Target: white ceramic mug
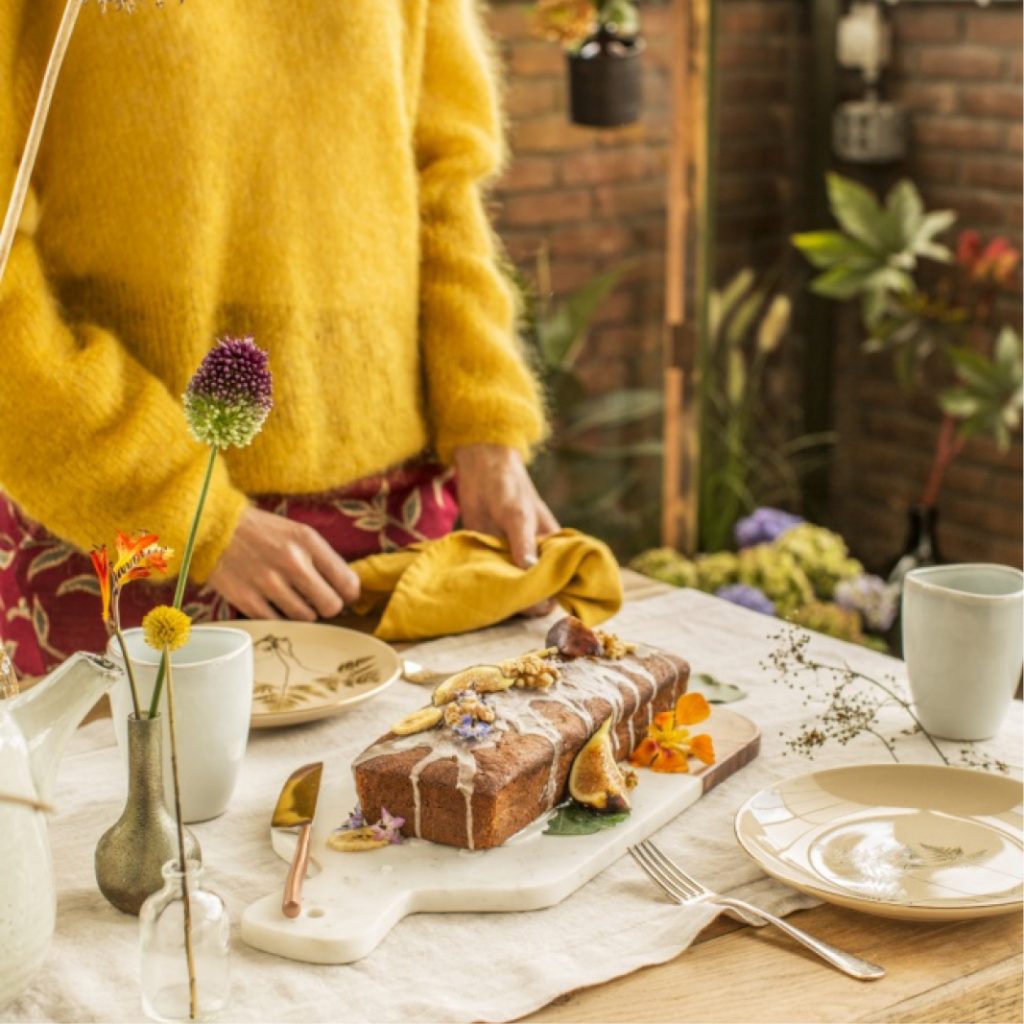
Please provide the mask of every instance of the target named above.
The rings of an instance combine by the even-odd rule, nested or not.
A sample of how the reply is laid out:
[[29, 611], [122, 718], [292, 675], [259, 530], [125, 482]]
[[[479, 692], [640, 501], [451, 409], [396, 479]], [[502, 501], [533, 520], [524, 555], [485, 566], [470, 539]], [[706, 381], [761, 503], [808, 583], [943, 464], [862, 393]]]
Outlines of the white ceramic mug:
[[[252, 703], [253, 677], [253, 650], [250, 635], [234, 628], [194, 626], [188, 644], [172, 654], [178, 753], [183, 818], [191, 824], [217, 817], [226, 810], [235, 786], [247, 743]], [[133, 664], [141, 703], [148, 709], [161, 656], [145, 644], [140, 628], [125, 631], [126, 644]], [[130, 691], [125, 679], [110, 691], [114, 722], [119, 747], [126, 751], [126, 720], [132, 709]], [[162, 696], [160, 709], [164, 717], [163, 755], [165, 792], [169, 808], [173, 808], [173, 785], [171, 773], [169, 728]], [[120, 647], [113, 638], [108, 647], [108, 655], [121, 665]]]
[[1024, 573], [1015, 568], [991, 564], [952, 564], [914, 569], [905, 578], [902, 602], [903, 647], [915, 713], [927, 731], [941, 738], [970, 741], [990, 738], [997, 732], [1019, 681], [1024, 653]]

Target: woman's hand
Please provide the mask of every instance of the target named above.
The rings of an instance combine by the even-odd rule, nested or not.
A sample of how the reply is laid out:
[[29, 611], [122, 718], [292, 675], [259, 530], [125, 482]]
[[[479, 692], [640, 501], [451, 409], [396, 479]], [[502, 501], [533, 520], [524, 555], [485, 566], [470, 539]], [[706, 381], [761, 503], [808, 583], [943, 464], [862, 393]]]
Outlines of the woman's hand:
[[[538, 494], [518, 452], [511, 448], [496, 445], [478, 444], [456, 449], [454, 459], [457, 475], [459, 501], [463, 527], [507, 540], [514, 563], [524, 570], [537, 562], [537, 541], [559, 529], [558, 522]], [[524, 610], [524, 614], [543, 615], [552, 609], [554, 601], [548, 601]]]
[[314, 621], [317, 617], [330, 618], [340, 613], [346, 603], [354, 601], [359, 595], [360, 583], [356, 575], [320, 534], [310, 527], [271, 513], [249, 507], [243, 514], [232, 538], [207, 582], [222, 597], [246, 616], [259, 619], [284, 617], [295, 620]]

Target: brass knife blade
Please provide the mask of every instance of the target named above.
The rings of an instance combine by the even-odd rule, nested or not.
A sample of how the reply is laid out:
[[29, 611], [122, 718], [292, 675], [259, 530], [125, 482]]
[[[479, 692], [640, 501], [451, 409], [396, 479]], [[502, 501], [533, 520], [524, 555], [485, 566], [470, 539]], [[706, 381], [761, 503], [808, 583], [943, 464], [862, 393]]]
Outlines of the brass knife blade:
[[291, 828], [311, 823], [314, 816], [319, 793], [323, 768], [323, 762], [316, 762], [301, 767], [294, 771], [286, 781], [279, 796], [272, 818], [272, 828]]

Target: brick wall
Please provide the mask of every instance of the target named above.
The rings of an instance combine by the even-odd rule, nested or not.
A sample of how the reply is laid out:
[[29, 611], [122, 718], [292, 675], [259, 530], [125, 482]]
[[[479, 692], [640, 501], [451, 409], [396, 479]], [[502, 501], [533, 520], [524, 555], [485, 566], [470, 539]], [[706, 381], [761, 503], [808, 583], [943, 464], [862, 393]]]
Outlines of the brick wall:
[[[558, 46], [531, 37], [527, 3], [498, 1], [492, 3], [488, 21], [506, 71], [506, 107], [510, 125], [511, 161], [493, 196], [496, 227], [512, 259], [529, 273], [539, 247], [549, 247], [555, 293], [564, 294], [611, 266], [630, 262], [628, 277], [602, 310], [580, 364], [587, 386], [595, 392], [623, 386], [660, 386], [664, 285], [666, 168], [670, 118], [669, 0], [647, 0], [640, 7], [645, 37], [645, 109], [641, 123], [616, 130], [591, 130], [568, 123], [565, 58]], [[716, 284], [750, 263], [762, 269], [776, 264], [794, 227], [795, 193], [805, 135], [799, 126], [804, 37], [800, 0], [718, 0], [719, 40], [716, 61], [719, 84], [717, 206]]]
[[[646, 109], [642, 123], [613, 131], [597, 131], [568, 124], [564, 58], [557, 46], [530, 37], [526, 4], [518, 0], [493, 0], [489, 19], [506, 71], [512, 159], [494, 195], [495, 222], [512, 258], [528, 271], [541, 244], [549, 246], [555, 290], [563, 294], [609, 266], [633, 260], [631, 275], [604, 307], [582, 362], [583, 375], [592, 390], [660, 383], [669, 71], [667, 0], [649, 0], [641, 7], [649, 49], [645, 59]], [[896, 30], [896, 61], [886, 87], [913, 112], [912, 156], [903, 170], [919, 182], [929, 206], [949, 205], [961, 211], [961, 225], [1021, 237], [1020, 7], [904, 3], [891, 10]], [[791, 258], [788, 235], [807, 225], [803, 191], [807, 153], [810, 56], [806, 4], [801, 0], [718, 0], [716, 236], [714, 278], [719, 283], [746, 265], [770, 269]], [[841, 437], [833, 467], [832, 523], [849, 535], [854, 549], [876, 568], [899, 549], [904, 529], [904, 510], [923, 484], [938, 421], [930, 401], [909, 400], [897, 389], [885, 364], [864, 359], [848, 324], [840, 342], [834, 383], [834, 406]], [[975, 441], [952, 469], [941, 504], [942, 538], [947, 558], [1021, 562], [1020, 444], [1004, 456], [986, 441]]]
[[[1017, 5], [981, 7], [966, 4], [903, 4], [893, 9], [895, 61], [887, 81], [887, 93], [912, 111], [912, 136], [909, 160], [896, 170], [917, 182], [929, 208], [948, 207], [959, 212], [958, 228], [975, 227], [985, 234], [1002, 233], [1021, 243], [1021, 114], [1021, 8]], [[906, 506], [918, 496], [929, 466], [939, 421], [933, 402], [920, 395], [911, 400], [895, 385], [884, 357], [868, 359], [857, 351], [857, 332], [852, 324], [843, 323], [835, 386], [835, 404], [840, 440], [833, 468], [835, 520], [861, 556], [877, 567], [898, 551], [903, 538]], [[988, 440], [975, 440], [951, 468], [940, 504], [940, 540], [945, 558], [1021, 564], [1021, 446], [1019, 441], [1004, 455]], [[1006, 311], [1020, 327], [1021, 307], [1019, 294]], [[895, 175], [873, 175], [871, 183], [883, 188]]]
[[494, 194], [495, 224], [512, 260], [532, 275], [538, 250], [548, 247], [554, 291], [563, 296], [604, 270], [628, 262], [632, 265], [628, 278], [600, 311], [580, 368], [589, 387], [595, 391], [643, 383], [649, 385], [660, 379], [660, 333], [663, 312], [667, 141], [669, 129], [667, 7], [662, 3], [644, 5], [644, 26], [649, 42], [645, 63], [645, 112], [641, 123], [614, 130], [593, 130], [568, 123], [565, 56], [559, 46], [531, 36], [527, 4], [519, 2], [492, 3], [488, 21], [507, 72], [506, 101], [512, 158]]

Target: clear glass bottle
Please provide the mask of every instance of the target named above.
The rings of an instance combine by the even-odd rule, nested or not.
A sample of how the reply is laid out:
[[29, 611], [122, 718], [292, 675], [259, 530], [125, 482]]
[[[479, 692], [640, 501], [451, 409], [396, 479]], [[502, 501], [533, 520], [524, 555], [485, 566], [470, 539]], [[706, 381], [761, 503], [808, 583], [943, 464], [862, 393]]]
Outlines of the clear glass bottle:
[[192, 946], [198, 1013], [191, 1017], [189, 973], [185, 936], [185, 902], [183, 896], [183, 877], [178, 861], [168, 861], [163, 868], [164, 887], [145, 900], [140, 912], [142, 1001], [144, 1012], [153, 1020], [165, 1022], [212, 1019], [226, 1008], [230, 999], [230, 921], [226, 905], [219, 895], [202, 886], [203, 865], [189, 858], [187, 872]]

